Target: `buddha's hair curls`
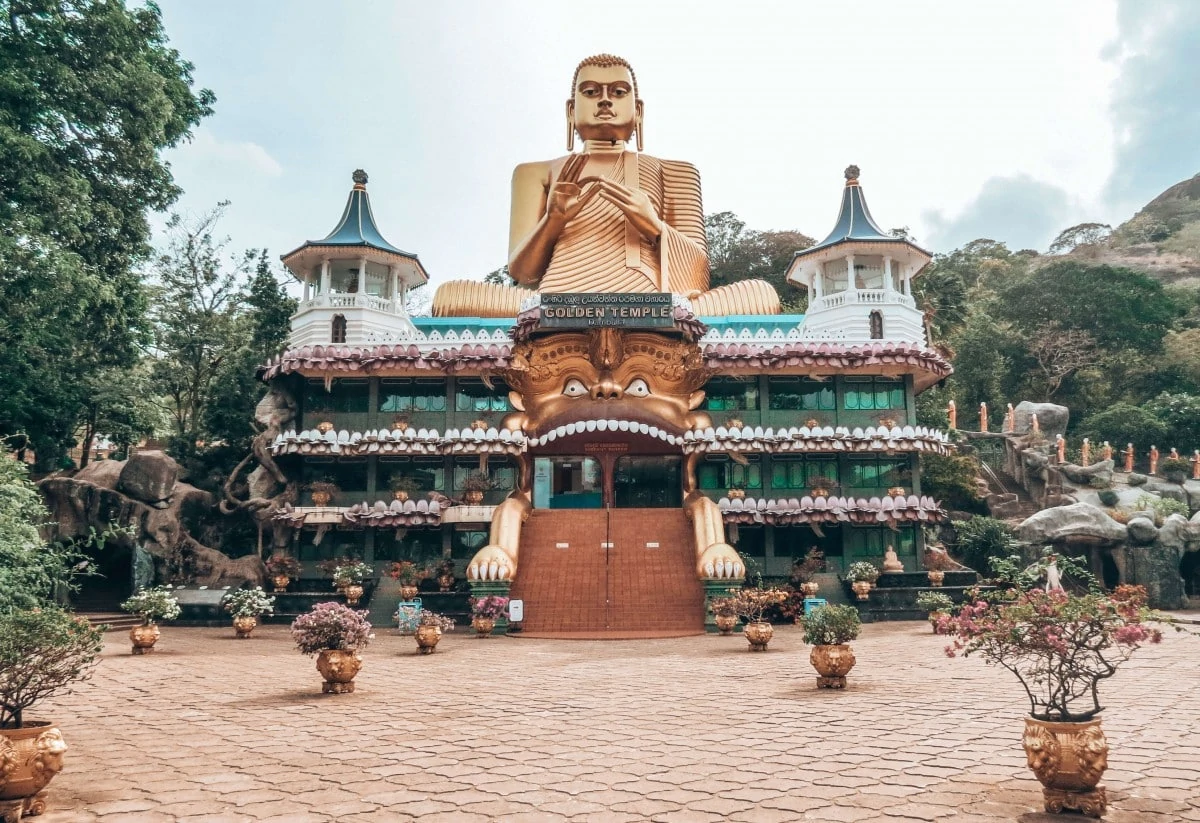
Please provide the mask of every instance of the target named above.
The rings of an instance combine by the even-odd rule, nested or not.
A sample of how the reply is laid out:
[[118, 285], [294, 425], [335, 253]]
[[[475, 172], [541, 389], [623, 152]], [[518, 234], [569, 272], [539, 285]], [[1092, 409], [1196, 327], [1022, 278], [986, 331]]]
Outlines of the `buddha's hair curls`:
[[639, 98], [636, 75], [632, 67], [628, 61], [621, 57], [609, 54], [598, 54], [586, 58], [579, 63], [575, 70], [570, 89], [569, 98], [573, 98], [577, 87], [579, 73], [584, 67], [593, 66], [604, 68], [615, 66], [622, 66], [628, 70], [631, 76], [635, 101]]

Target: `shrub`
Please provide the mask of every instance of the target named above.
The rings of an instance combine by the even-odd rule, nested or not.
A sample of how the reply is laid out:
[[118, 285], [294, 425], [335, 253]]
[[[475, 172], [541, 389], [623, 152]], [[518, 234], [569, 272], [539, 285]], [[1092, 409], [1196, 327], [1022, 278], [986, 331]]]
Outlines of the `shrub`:
[[49, 607], [40, 609], [18, 610], [0, 614], [0, 728], [22, 728], [24, 711], [51, 696], [64, 690], [72, 683], [85, 680], [90, 676], [103, 645], [103, 631], [90, 626], [88, 621], [58, 608]]
[[1092, 443], [1110, 442], [1116, 452], [1120, 451], [1131, 441], [1140, 454], [1146, 453], [1152, 444], [1167, 442], [1169, 428], [1158, 416], [1143, 406], [1119, 402], [1089, 416], [1081, 422], [1078, 433], [1082, 437], [1089, 437]]
[[807, 645], [841, 645], [857, 638], [862, 627], [858, 611], [851, 606], [837, 605], [818, 606], [801, 619], [804, 634], [803, 639]]
[[1099, 492], [1098, 495], [1101, 504], [1107, 507], [1111, 508], [1117, 505], [1119, 501], [1119, 496], [1117, 492], [1111, 489], [1106, 489]]
[[136, 615], [142, 619], [144, 625], [149, 625], [158, 620], [172, 620], [180, 616], [181, 610], [170, 586], [159, 586], [141, 590], [119, 605], [121, 609]]
[[712, 614], [719, 617], [736, 617], [738, 614], [735, 604], [732, 598], [717, 598], [712, 601], [709, 608]]
[[235, 617], [256, 617], [273, 612], [275, 597], [267, 595], [260, 586], [250, 589], [240, 589], [233, 591], [225, 598], [224, 609], [229, 612]]
[[306, 655], [313, 655], [325, 650], [355, 651], [365, 647], [372, 637], [370, 623], [366, 618], [368, 611], [356, 611], [337, 602], [325, 602], [314, 605], [310, 611], [297, 617], [291, 625], [291, 635], [299, 650]]
[[420, 626], [431, 627], [435, 627], [443, 631], [452, 631], [456, 625], [452, 618], [427, 610], [422, 610], [419, 615], [418, 622]]
[[881, 573], [879, 569], [872, 563], [865, 561], [858, 561], [853, 563], [846, 569], [845, 578], [852, 582], [867, 582], [874, 583], [879, 577]]
[[1189, 513], [1188, 505], [1180, 501], [1147, 494], [1143, 494], [1137, 499], [1135, 510], [1152, 513], [1155, 524], [1161, 526], [1167, 517], [1173, 514], [1177, 514], [1187, 517]]
[[927, 612], [937, 612], [948, 613], [953, 609], [954, 605], [953, 600], [947, 595], [941, 592], [925, 591], [919, 594], [916, 599], [916, 604], [918, 608]]
[[774, 588], [763, 589], [757, 588], [745, 588], [740, 590], [731, 598], [735, 610], [738, 615], [748, 622], [762, 622], [768, 609], [784, 604], [789, 598], [789, 593], [780, 589]]
[[963, 563], [979, 572], [988, 572], [992, 558], [1003, 558], [1019, 552], [1020, 544], [1011, 528], [1004, 522], [990, 517], [976, 516], [955, 524], [955, 530], [957, 534], [957, 549]]
[[282, 554], [273, 554], [265, 563], [266, 568], [272, 576], [285, 575], [289, 577], [295, 577], [299, 575], [302, 567], [298, 560], [288, 555]]
[[501, 596], [491, 595], [483, 598], [475, 597], [469, 598], [473, 617], [488, 619], [498, 619], [506, 614], [509, 598]]
[[814, 547], [808, 550], [802, 560], [793, 562], [790, 578], [790, 582], [794, 585], [810, 582], [815, 575], [825, 570], [825, 557], [823, 552]]
[[1172, 473], [1182, 474], [1186, 476], [1191, 470], [1191, 465], [1188, 460], [1181, 458], [1172, 458], [1168, 457], [1160, 461], [1158, 465], [1159, 473], [1164, 477]]
[[404, 585], [416, 585], [428, 576], [428, 570], [419, 566], [413, 561], [404, 560], [393, 563], [388, 571], [388, 576]]
[[349, 562], [338, 565], [333, 572], [333, 580], [336, 586], [342, 587], [352, 585], [361, 584], [366, 577], [373, 575], [374, 570], [371, 565], [362, 561], [354, 560]]
[[934, 497], [947, 508], [971, 511], [980, 511], [982, 503], [976, 480], [980, 473], [980, 467], [977, 458], [967, 455], [940, 455], [923, 452], [920, 456], [922, 493]]

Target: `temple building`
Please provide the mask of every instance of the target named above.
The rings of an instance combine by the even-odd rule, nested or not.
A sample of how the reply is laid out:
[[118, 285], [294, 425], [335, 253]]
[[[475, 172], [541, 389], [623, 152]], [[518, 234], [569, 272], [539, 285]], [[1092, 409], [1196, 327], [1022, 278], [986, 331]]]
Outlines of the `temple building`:
[[[298, 488], [298, 498], [275, 512], [276, 522], [290, 529], [289, 550], [307, 565], [339, 556], [359, 556], [382, 570], [390, 561], [450, 559], [481, 588], [496, 587], [524, 600], [526, 630], [589, 636], [611, 633], [681, 634], [704, 629], [704, 595], [741, 582], [745, 562], [768, 577], [782, 577], [813, 546], [824, 551], [832, 573], [861, 558], [878, 563], [890, 545], [908, 570], [921, 568], [922, 524], [938, 521], [944, 513], [921, 489], [918, 454], [947, 451], [946, 435], [915, 424], [915, 396], [950, 373], [948, 363], [928, 345], [910, 284], [931, 257], [915, 245], [882, 232], [870, 217], [856, 168], [850, 167], [834, 231], [821, 243], [796, 253], [787, 279], [810, 293], [808, 314], [696, 316], [685, 299], [656, 293], [609, 301], [546, 294], [515, 318], [410, 317], [404, 305], [405, 292], [427, 280], [419, 259], [387, 242], [372, 216], [364, 173], [358, 172], [342, 217], [327, 238], [305, 244], [282, 259], [305, 287], [286, 352], [263, 369], [262, 377], [295, 402], [295, 417], [270, 443], [272, 456]], [[597, 310], [625, 317], [595, 326]]]

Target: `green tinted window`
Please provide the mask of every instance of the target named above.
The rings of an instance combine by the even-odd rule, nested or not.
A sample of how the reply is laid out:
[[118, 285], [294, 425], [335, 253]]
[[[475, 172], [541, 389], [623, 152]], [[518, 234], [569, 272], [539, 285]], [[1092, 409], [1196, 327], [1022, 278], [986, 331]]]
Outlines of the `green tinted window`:
[[769, 408], [775, 410], [814, 411], [836, 409], [834, 386], [832, 380], [822, 381], [796, 377], [771, 377], [768, 382]]
[[869, 377], [846, 377], [844, 404], [845, 410], [885, 410], [902, 409], [906, 407], [903, 381], [889, 378]]

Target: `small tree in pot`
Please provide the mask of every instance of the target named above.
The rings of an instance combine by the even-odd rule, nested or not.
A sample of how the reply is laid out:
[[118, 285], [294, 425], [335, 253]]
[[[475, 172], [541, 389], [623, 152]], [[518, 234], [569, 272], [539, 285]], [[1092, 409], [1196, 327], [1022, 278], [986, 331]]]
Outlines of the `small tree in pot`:
[[289, 555], [278, 553], [271, 556], [265, 563], [268, 572], [272, 577], [276, 593], [285, 591], [292, 579], [298, 578], [301, 572], [301, 565], [299, 561]]
[[851, 587], [859, 600], [867, 600], [872, 586], [879, 577], [881, 573], [878, 567], [868, 561], [859, 561], [850, 564], [845, 573], [845, 579], [851, 582]]
[[231, 592], [224, 600], [224, 608], [231, 613], [237, 638], [248, 638], [258, 622], [259, 616], [273, 613], [275, 598], [266, 594], [260, 586], [249, 589], [239, 589]]
[[494, 629], [496, 621], [507, 613], [509, 598], [496, 595], [490, 595], [485, 597], [471, 597], [470, 602], [472, 614], [472, 626], [476, 631], [478, 637], [489, 637]]
[[764, 651], [773, 635], [773, 626], [764, 619], [766, 611], [774, 606], [782, 605], [788, 600], [789, 594], [785, 590], [774, 588], [745, 588], [738, 591], [731, 599], [735, 610], [746, 622], [743, 632], [748, 642], [751, 651]]
[[317, 655], [317, 668], [325, 681], [322, 688], [323, 693], [349, 693], [354, 691], [354, 678], [362, 667], [362, 659], [358, 652], [367, 646], [373, 637], [367, 611], [356, 611], [340, 603], [327, 602], [315, 604], [308, 613], [299, 616], [291, 625], [291, 635], [299, 650], [306, 655]]
[[433, 653], [444, 632], [451, 631], [455, 628], [455, 623], [452, 618], [430, 611], [422, 610], [419, 615], [415, 636], [418, 646], [419, 653], [424, 654]]
[[120, 608], [141, 618], [142, 624], [131, 629], [132, 654], [145, 654], [151, 651], [160, 636], [157, 620], [175, 620], [182, 612], [170, 586], [165, 585], [143, 589], [119, 605]]
[[812, 579], [818, 574], [826, 570], [824, 552], [812, 546], [806, 553], [803, 560], [793, 562], [790, 581], [792, 585], [803, 593], [805, 597], [814, 597], [819, 590], [818, 584]]
[[926, 591], [920, 593], [915, 600], [918, 608], [926, 612], [935, 634], [940, 633], [939, 622], [942, 617], [950, 614], [954, 606], [953, 600], [947, 595], [941, 592]]
[[465, 502], [469, 505], [479, 505], [483, 503], [485, 493], [494, 487], [493, 482], [487, 473], [478, 470], [472, 472], [465, 478], [463, 486]]
[[817, 687], [841, 689], [846, 687], [846, 675], [857, 662], [853, 652], [847, 644], [858, 637], [861, 629], [861, 621], [857, 610], [851, 606], [825, 605], [816, 608], [800, 619], [804, 632], [804, 642], [813, 646], [809, 661], [818, 672]]

